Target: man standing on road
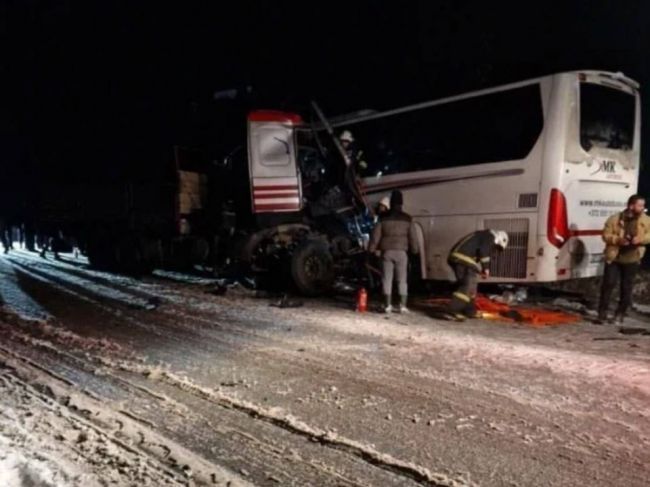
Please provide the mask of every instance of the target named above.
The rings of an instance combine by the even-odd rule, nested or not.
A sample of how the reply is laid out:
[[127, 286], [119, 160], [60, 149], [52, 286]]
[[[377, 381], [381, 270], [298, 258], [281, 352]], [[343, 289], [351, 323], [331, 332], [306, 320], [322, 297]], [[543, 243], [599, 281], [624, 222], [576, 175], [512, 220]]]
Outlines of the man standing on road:
[[410, 215], [402, 211], [403, 203], [403, 194], [399, 191], [393, 191], [390, 200], [390, 210], [382, 215], [379, 221], [373, 230], [368, 250], [373, 253], [380, 252], [382, 260], [382, 283], [385, 300], [384, 312], [389, 313], [393, 310], [392, 303], [393, 278], [396, 275], [400, 299], [399, 312], [404, 313], [408, 312], [407, 304], [408, 290], [407, 284], [408, 250], [414, 253], [418, 252], [415, 228]]
[[453, 293], [449, 308], [450, 319], [463, 320], [467, 317], [472, 318], [476, 316], [475, 300], [478, 286], [479, 274], [485, 278], [489, 277], [489, 270], [492, 250], [496, 247], [503, 250], [507, 247], [509, 238], [506, 231], [486, 229], [474, 232], [466, 236], [453, 246], [447, 261], [454, 271], [458, 284], [458, 289]]
[[10, 235], [11, 231], [11, 227], [7, 225], [6, 220], [0, 215], [0, 244], [2, 244], [4, 253], [7, 254], [12, 248]]
[[650, 218], [645, 213], [645, 199], [639, 195], [634, 195], [629, 198], [626, 210], [611, 216], [606, 222], [603, 232], [603, 239], [606, 243], [605, 252], [605, 268], [601, 291], [597, 323], [604, 324], [608, 319], [608, 309], [614, 287], [620, 280], [620, 298], [613, 322], [617, 324], [622, 324], [628, 309], [632, 301], [634, 279], [645, 251], [645, 246], [650, 244]]

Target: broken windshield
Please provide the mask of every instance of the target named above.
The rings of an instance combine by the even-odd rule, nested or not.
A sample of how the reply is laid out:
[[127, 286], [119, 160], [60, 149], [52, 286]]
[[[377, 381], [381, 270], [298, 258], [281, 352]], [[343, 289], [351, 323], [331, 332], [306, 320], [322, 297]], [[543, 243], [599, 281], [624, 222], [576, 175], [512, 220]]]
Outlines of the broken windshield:
[[632, 149], [634, 137], [635, 111], [635, 97], [627, 92], [601, 85], [589, 83], [582, 83], [580, 99], [580, 137], [581, 145], [586, 151], [590, 151], [593, 147], [597, 147], [627, 151]]

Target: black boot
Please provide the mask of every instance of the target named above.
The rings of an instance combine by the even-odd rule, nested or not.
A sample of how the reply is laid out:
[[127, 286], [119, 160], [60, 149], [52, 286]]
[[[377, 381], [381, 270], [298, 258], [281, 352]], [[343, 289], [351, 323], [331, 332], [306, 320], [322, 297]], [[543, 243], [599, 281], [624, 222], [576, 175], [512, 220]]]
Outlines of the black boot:
[[625, 317], [625, 313], [619, 312], [617, 312], [613, 320], [613, 324], [620, 326], [624, 324]]

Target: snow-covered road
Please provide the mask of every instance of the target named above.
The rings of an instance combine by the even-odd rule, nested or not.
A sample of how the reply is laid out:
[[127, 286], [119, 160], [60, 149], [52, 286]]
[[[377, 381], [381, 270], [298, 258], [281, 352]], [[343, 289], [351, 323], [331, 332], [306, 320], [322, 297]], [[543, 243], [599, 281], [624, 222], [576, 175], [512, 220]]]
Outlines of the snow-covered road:
[[138, 280], [92, 270], [81, 260], [45, 261], [27, 252], [17, 251], [0, 259], [0, 407], [0, 480], [2, 485], [122, 485], [334, 485], [377, 486], [400, 485], [597, 485], [646, 486], [650, 477], [650, 336], [621, 334], [615, 329], [585, 323], [540, 329], [479, 321], [457, 324], [435, 321], [421, 311], [407, 315], [355, 314], [344, 300], [308, 300], [303, 308], [279, 309], [239, 288], [221, 297], [209, 292], [215, 282], [167, 272]]

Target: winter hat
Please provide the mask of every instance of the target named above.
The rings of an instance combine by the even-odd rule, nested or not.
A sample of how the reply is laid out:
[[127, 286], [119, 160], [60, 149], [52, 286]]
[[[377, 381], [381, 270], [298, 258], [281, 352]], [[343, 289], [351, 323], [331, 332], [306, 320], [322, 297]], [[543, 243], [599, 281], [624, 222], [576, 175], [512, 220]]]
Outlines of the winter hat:
[[389, 197], [384, 197], [379, 201], [378, 205], [383, 206], [388, 210], [390, 210], [390, 201]]

